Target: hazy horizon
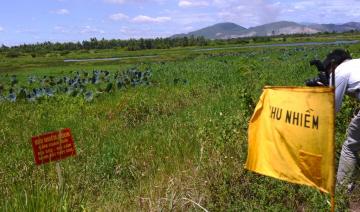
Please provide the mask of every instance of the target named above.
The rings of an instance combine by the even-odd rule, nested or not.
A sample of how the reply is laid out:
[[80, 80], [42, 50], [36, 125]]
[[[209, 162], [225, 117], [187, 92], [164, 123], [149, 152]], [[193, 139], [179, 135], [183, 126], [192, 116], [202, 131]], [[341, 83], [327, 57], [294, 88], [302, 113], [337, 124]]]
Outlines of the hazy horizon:
[[228, 0], [201, 0], [197, 1], [191, 0], [135, 0], [131, 1], [125, 0], [39, 0], [35, 1], [15, 0], [5, 0], [0, 10], [0, 43], [11, 46], [26, 43], [32, 43], [50, 41], [55, 42], [78, 41], [87, 40], [92, 37], [110, 39], [117, 39], [166, 37], [176, 34], [189, 32], [221, 22], [232, 22], [247, 28], [277, 21], [293, 21], [299, 23], [312, 23], [325, 24], [329, 23], [340, 24], [350, 22], [360, 22], [360, 0], [326, 1], [322, 0], [315, 2], [307, 0], [296, 1], [284, 0], [279, 1], [267, 0], [242, 1]]

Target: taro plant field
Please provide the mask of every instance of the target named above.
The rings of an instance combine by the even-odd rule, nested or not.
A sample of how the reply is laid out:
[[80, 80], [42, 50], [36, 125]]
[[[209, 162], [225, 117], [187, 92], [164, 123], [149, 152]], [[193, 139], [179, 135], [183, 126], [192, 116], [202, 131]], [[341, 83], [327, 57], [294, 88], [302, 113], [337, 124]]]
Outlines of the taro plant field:
[[[16, 58], [7, 58], [0, 54], [0, 211], [209, 211], [326, 211], [330, 209], [329, 196], [312, 188], [288, 183], [253, 173], [244, 169], [247, 152], [247, 133], [248, 123], [264, 85], [303, 86], [305, 80], [317, 76], [317, 69], [308, 65], [311, 59], [323, 59], [327, 53], [336, 48], [347, 48], [354, 57], [360, 57], [360, 44], [344, 45], [329, 45], [222, 49], [203, 51], [194, 51], [187, 49], [139, 51], [139, 55], [159, 55], [152, 58], [131, 58], [114, 61], [97, 61], [64, 63], [61, 55], [55, 53], [36, 58], [26, 55]], [[59, 162], [65, 186], [59, 189], [55, 163], [35, 166], [31, 143], [32, 136], [65, 128], [71, 128], [78, 155]], [[346, 128], [358, 104], [348, 97], [337, 116], [336, 139], [336, 162], [346, 134]], [[338, 190], [336, 197], [336, 211], [348, 211], [352, 204], [360, 201], [360, 188], [356, 187], [350, 195]], [[96, 58], [99, 53], [95, 52], [87, 55]]]

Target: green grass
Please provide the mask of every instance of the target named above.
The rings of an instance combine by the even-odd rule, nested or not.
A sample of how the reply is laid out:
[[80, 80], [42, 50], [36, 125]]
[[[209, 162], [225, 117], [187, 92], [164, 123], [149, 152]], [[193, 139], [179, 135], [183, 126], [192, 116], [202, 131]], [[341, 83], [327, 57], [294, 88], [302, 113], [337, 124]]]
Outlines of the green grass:
[[[264, 85], [303, 85], [304, 80], [317, 75], [316, 70], [308, 64], [311, 59], [324, 57], [334, 46], [311, 47], [222, 50], [192, 54], [185, 49], [162, 51], [163, 56], [155, 59], [106, 62], [64, 64], [56, 57], [33, 59], [28, 58], [2, 59], [1, 68], [14, 65], [14, 70], [10, 69], [0, 75], [16, 73], [23, 81], [28, 74], [42, 75], [46, 74], [65, 75], [71, 71], [82, 70], [104, 69], [112, 71], [123, 70], [131, 66], [148, 67], [153, 71], [153, 86], [132, 88], [101, 96], [91, 103], [84, 102], [83, 98], [57, 97], [38, 103], [0, 103], [0, 189], [0, 211], [45, 211], [120, 210], [124, 211], [175, 210], [201, 210], [199, 205], [211, 211], [326, 211], [330, 208], [326, 201], [330, 197], [311, 188], [291, 184], [252, 173], [243, 168], [247, 152], [247, 129], [248, 121]], [[71, 128], [78, 155], [60, 162], [65, 183], [64, 190], [58, 191], [55, 163], [35, 166], [30, 141], [31, 136], [63, 128]], [[341, 148], [353, 102], [347, 98], [345, 107], [338, 119], [337, 150]], [[337, 211], [347, 210], [349, 198], [339, 193], [337, 197]], [[353, 45], [348, 48], [356, 56], [360, 56], [360, 45]], [[174, 78], [188, 79], [189, 84], [174, 85]], [[136, 52], [136, 54], [147, 54], [148, 52]]]

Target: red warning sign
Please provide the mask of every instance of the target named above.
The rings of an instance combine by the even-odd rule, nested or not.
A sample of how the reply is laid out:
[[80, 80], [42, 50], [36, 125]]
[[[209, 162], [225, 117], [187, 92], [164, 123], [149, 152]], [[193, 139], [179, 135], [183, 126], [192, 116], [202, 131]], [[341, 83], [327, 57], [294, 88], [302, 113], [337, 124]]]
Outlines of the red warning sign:
[[39, 165], [47, 163], [54, 161], [62, 160], [68, 157], [76, 155], [76, 151], [73, 139], [69, 128], [61, 130], [47, 133], [38, 136], [32, 137], [32, 145], [34, 154], [35, 162], [38, 166]]

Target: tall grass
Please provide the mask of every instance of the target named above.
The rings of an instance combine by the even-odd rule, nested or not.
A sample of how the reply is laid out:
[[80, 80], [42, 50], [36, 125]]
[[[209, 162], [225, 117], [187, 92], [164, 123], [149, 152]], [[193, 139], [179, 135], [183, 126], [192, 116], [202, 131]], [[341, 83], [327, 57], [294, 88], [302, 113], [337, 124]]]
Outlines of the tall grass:
[[[328, 196], [310, 188], [291, 184], [252, 173], [243, 169], [247, 152], [247, 124], [259, 96], [264, 85], [302, 85], [305, 79], [316, 75], [315, 69], [309, 66], [308, 61], [316, 57], [323, 57], [333, 47], [282, 48], [247, 50], [218, 51], [214, 53], [205, 53], [196, 57], [174, 62], [157, 62], [137, 65], [140, 67], [145, 66], [153, 70], [153, 86], [132, 88], [101, 96], [91, 103], [87, 103], [83, 99], [60, 96], [38, 103], [0, 103], [0, 189], [0, 210], [15, 211], [121, 210], [126, 211], [184, 210], [235, 211], [323, 211], [329, 209]], [[64, 189], [59, 191], [55, 163], [38, 166], [34, 165], [30, 141], [31, 136], [62, 128], [71, 128], [76, 145], [78, 156], [60, 162], [65, 183]], [[337, 197], [337, 210], [346, 210], [348, 198], [339, 193]], [[337, 134], [339, 150], [346, 128], [340, 127]], [[348, 117], [344, 115], [339, 118], [338, 126], [348, 122]], [[56, 73], [67, 72], [76, 66], [63, 69], [53, 67]], [[175, 84], [173, 79], [186, 79], [188, 83]], [[108, 65], [109, 70], [116, 70], [125, 66]], [[346, 100], [348, 105], [354, 104], [351, 100]], [[47, 69], [40, 69], [41, 74], [45, 73]], [[346, 106], [344, 110], [350, 110], [350, 106]], [[351, 48], [358, 49], [359, 45]]]

